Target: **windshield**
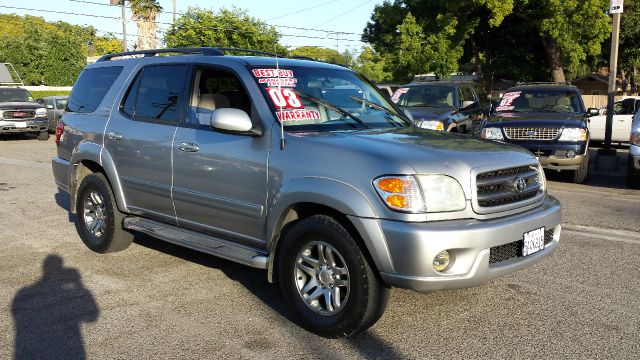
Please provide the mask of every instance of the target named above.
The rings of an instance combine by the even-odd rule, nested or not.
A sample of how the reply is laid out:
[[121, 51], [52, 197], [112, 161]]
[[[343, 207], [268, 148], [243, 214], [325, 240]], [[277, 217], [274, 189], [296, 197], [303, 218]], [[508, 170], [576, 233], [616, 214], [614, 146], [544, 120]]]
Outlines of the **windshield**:
[[425, 85], [421, 86], [401, 87], [393, 95], [392, 100], [402, 107], [454, 107], [454, 87], [445, 85]]
[[583, 113], [584, 109], [581, 101], [580, 96], [577, 92], [568, 90], [542, 89], [523, 89], [525, 90], [512, 91], [505, 93], [495, 109], [496, 112], [547, 112], [570, 113]]
[[373, 128], [405, 127], [411, 126], [374, 86], [359, 74], [346, 70], [294, 66], [278, 69], [271, 67], [257, 67], [251, 68], [252, 73], [277, 119], [283, 122], [286, 131], [325, 131]]
[[32, 97], [27, 90], [18, 88], [8, 88], [4, 89], [0, 89], [0, 102], [28, 102], [32, 101]]

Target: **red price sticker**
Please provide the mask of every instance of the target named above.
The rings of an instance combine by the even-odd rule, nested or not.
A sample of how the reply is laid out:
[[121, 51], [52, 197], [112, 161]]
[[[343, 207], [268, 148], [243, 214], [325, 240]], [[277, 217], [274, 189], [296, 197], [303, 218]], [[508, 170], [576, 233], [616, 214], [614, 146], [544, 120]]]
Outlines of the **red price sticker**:
[[276, 108], [281, 109], [298, 109], [303, 108], [303, 105], [299, 99], [295, 92], [290, 89], [274, 88], [267, 88], [267, 91], [270, 97]]

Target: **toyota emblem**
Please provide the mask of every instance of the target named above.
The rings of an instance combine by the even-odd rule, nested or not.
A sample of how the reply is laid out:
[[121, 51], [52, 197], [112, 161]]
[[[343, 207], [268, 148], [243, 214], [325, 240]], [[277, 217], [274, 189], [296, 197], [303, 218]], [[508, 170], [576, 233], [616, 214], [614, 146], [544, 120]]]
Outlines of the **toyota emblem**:
[[516, 192], [519, 193], [523, 192], [526, 188], [527, 187], [527, 183], [526, 179], [521, 177], [518, 177], [514, 179], [513, 183], [513, 187]]

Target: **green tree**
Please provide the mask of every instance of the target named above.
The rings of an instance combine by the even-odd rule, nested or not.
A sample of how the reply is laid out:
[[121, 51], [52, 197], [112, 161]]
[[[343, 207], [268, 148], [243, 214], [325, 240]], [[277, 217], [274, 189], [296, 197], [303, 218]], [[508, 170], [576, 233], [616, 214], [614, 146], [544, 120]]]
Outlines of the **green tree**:
[[360, 54], [355, 60], [354, 68], [372, 81], [379, 82], [391, 81], [393, 79], [393, 75], [389, 72], [385, 70], [386, 66], [386, 59], [370, 47], [368, 46], [364, 46]]
[[230, 9], [222, 8], [215, 13], [211, 10], [194, 7], [190, 7], [185, 14], [181, 15], [165, 34], [164, 39], [168, 47], [199, 47], [203, 46], [240, 48], [281, 53], [286, 53], [286, 48], [279, 44], [280, 36], [273, 26], [268, 25], [262, 21], [248, 15], [246, 11], [234, 8]]
[[352, 62], [352, 56], [347, 52], [340, 53], [336, 50], [332, 49], [313, 46], [303, 46], [290, 50], [289, 54], [292, 56], [296, 56], [307, 57], [317, 60], [330, 63], [335, 64], [346, 66], [351, 66]]
[[133, 20], [136, 22], [138, 33], [136, 47], [139, 50], [144, 50], [157, 48], [157, 39], [156, 35], [157, 27], [156, 19], [158, 14], [162, 9], [162, 8], [157, 0], [130, 0], [129, 2], [133, 16]]

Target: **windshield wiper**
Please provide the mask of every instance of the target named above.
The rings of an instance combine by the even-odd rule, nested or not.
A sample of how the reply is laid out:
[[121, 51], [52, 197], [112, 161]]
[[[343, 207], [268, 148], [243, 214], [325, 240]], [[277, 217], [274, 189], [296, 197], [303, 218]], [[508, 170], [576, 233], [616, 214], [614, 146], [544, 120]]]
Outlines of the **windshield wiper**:
[[[384, 107], [369, 100], [362, 98], [354, 96], [350, 96], [350, 98], [358, 102], [366, 104], [371, 107], [373, 108], [384, 112], [388, 115], [394, 117], [399, 116], [398, 114]], [[386, 121], [395, 126], [399, 124], [402, 125], [401, 123], [388, 117], [385, 117]]]
[[357, 117], [351, 114], [345, 110], [322, 99], [320, 99], [311, 95], [292, 89], [292, 91], [302, 98], [315, 102], [320, 105], [324, 106], [337, 112], [343, 116], [343, 120], [345, 116], [353, 120], [366, 128], [370, 128], [366, 123]]

